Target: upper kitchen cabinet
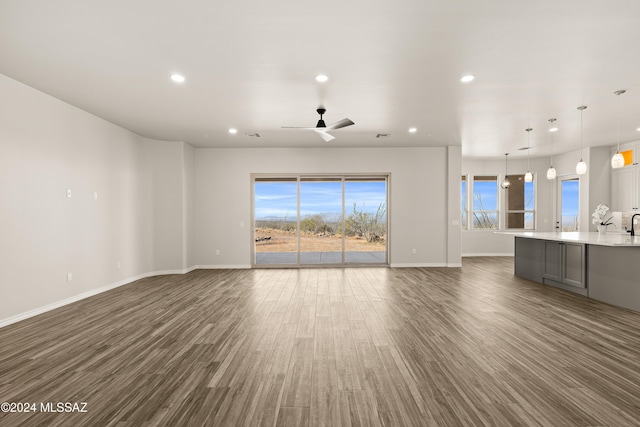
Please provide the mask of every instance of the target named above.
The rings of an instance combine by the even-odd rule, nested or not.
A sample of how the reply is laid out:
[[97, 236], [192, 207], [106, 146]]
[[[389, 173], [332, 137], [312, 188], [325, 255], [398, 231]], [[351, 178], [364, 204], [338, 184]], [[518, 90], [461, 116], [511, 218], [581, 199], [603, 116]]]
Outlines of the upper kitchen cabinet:
[[621, 152], [625, 157], [625, 167], [611, 170], [611, 211], [623, 211], [638, 210], [640, 207], [640, 167], [638, 164], [638, 153], [640, 148], [640, 144], [634, 144], [621, 146]]

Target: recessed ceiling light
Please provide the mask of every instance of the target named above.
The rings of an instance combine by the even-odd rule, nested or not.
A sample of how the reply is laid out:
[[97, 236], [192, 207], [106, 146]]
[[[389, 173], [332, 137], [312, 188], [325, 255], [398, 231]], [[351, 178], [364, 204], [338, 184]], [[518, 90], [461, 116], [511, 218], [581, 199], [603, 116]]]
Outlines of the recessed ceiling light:
[[315, 79], [319, 82], [324, 82], [328, 81], [328, 76], [323, 74], [319, 74], [321, 75], [317, 75]]
[[474, 80], [475, 78], [475, 76], [473, 75], [465, 75], [459, 80], [464, 83], [468, 83]]
[[560, 129], [557, 127], [553, 127], [549, 129], [549, 132], [556, 132]]
[[171, 76], [171, 80], [177, 83], [182, 83], [185, 81], [185, 77], [183, 75], [179, 74], [172, 74]]
[[237, 134], [238, 130], [234, 128], [231, 128], [227, 131], [231, 134]]
[[639, 126], [636, 130], [636, 131], [640, 132], [640, 128]]
[[416, 133], [417, 132], [417, 128], [413, 127], [409, 128], [408, 132], [412, 133]]

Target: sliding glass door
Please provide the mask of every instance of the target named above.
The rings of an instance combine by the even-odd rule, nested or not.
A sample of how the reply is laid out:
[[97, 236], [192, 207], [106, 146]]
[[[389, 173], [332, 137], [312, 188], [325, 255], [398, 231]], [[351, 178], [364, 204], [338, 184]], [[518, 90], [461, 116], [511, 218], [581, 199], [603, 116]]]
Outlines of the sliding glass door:
[[253, 196], [253, 217], [254, 227], [252, 256], [254, 266], [308, 266], [327, 265], [336, 266], [348, 264], [355, 265], [388, 264], [387, 237], [388, 232], [387, 217], [387, 176], [306, 176], [284, 177], [254, 176], [252, 180]]
[[300, 263], [304, 265], [329, 264], [342, 264], [342, 239], [338, 232], [341, 226], [343, 217], [342, 200], [342, 178], [301, 178], [300, 183]]
[[345, 262], [358, 264], [381, 263], [386, 263], [387, 219], [387, 183], [385, 178], [347, 178], [344, 185], [345, 195]]
[[297, 218], [298, 202], [298, 183], [296, 178], [264, 178], [266, 179], [254, 179], [254, 263], [261, 264], [298, 265], [298, 222]]

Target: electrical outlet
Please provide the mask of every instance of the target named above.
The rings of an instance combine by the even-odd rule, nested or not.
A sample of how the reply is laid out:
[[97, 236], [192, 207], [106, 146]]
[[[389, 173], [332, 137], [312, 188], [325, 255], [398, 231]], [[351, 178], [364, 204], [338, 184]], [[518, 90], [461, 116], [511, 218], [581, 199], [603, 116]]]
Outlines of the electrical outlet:
[[220, 251], [218, 248], [215, 252], [216, 255], [220, 255]]
[[117, 263], [117, 268], [120, 269], [121, 267], [121, 263], [119, 260]]
[[413, 254], [417, 254], [415, 253], [417, 252], [415, 248], [413, 248], [412, 251]]
[[66, 196], [67, 198], [71, 198], [72, 196], [72, 191], [71, 189], [67, 189], [66, 192]]
[[70, 282], [72, 281], [73, 277], [72, 278], [72, 273], [68, 273], [67, 276], [67, 281]]
[[97, 200], [98, 198], [98, 193], [96, 192], [94, 192], [93, 195], [94, 200]]

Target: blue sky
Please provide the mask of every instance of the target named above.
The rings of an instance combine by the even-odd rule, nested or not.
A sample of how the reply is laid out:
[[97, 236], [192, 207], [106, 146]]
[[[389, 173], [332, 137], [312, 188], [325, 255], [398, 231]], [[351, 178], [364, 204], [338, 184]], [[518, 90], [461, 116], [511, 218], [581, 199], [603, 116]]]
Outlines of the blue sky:
[[[276, 217], [282, 218], [286, 216], [291, 220], [295, 220], [297, 207], [297, 182], [264, 182], [255, 182], [254, 199], [255, 218]], [[301, 197], [300, 204], [302, 217], [319, 213], [326, 214], [340, 214], [342, 210], [342, 182], [304, 181], [299, 184]], [[347, 182], [345, 184], [345, 208], [347, 216], [353, 209], [353, 202], [357, 203], [359, 209], [364, 206], [366, 211], [375, 212], [381, 203], [386, 203], [386, 185], [385, 181], [363, 182]]]
[[[496, 181], [476, 181], [474, 184], [474, 192], [480, 196], [480, 201], [477, 197], [473, 196], [473, 210], [498, 210], [498, 203], [499, 191], [503, 190], [498, 186]], [[534, 182], [530, 183], [525, 183], [525, 194], [526, 210], [532, 210], [535, 208], [534, 197]], [[464, 209], [466, 202], [465, 198], [466, 186], [466, 181], [463, 181], [461, 189], [462, 203], [462, 209]]]
[[[567, 180], [562, 183], [562, 198], [563, 208], [562, 217], [574, 217], [578, 215], [579, 195], [579, 180]], [[485, 210], [495, 210], [497, 205], [497, 198], [498, 192], [496, 183], [488, 181], [479, 181], [474, 183], [475, 192], [481, 194], [482, 204]], [[526, 210], [534, 210], [533, 194], [534, 188], [533, 183], [525, 183], [525, 199], [527, 203]], [[464, 180], [462, 183], [462, 208], [465, 209], [465, 195], [467, 184]], [[480, 204], [478, 200], [474, 198], [473, 203], [473, 209], [480, 209]]]
[[498, 210], [498, 187], [496, 181], [476, 181], [474, 184], [474, 193], [479, 195], [480, 198], [473, 196], [473, 210]]
[[579, 190], [579, 182], [576, 180], [572, 180], [570, 181], [564, 181], [562, 184], [562, 205], [563, 210], [562, 215], [563, 217], [570, 216], [578, 216]]

